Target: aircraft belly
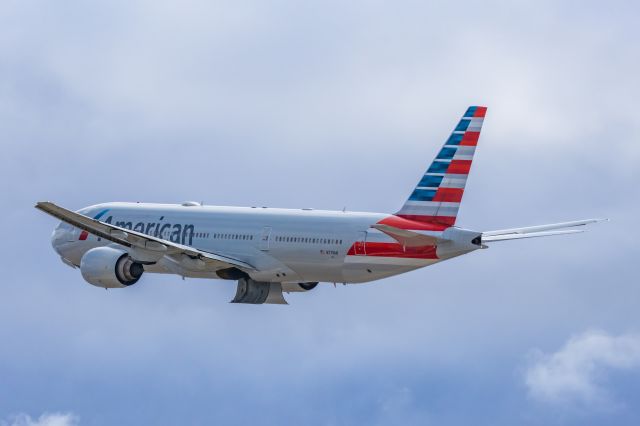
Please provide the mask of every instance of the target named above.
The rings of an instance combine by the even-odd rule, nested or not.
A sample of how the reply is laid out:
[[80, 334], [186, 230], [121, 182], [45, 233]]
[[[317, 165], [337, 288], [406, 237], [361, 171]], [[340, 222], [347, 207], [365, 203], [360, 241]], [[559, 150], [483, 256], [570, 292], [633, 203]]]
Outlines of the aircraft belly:
[[343, 269], [343, 281], [353, 283], [362, 283], [380, 279], [404, 273], [437, 263], [439, 259], [432, 259], [380, 256], [350, 255], [345, 257]]
[[362, 283], [376, 280], [400, 274], [437, 263], [439, 259], [425, 259], [372, 256], [345, 256], [341, 259], [317, 259], [313, 261], [286, 261], [287, 266], [296, 271], [303, 281], [315, 282]]
[[314, 254], [301, 255], [300, 253], [295, 255], [291, 255], [281, 261], [294, 271], [303, 282], [342, 282], [342, 261], [340, 258], [331, 256], [326, 258], [317, 256]]

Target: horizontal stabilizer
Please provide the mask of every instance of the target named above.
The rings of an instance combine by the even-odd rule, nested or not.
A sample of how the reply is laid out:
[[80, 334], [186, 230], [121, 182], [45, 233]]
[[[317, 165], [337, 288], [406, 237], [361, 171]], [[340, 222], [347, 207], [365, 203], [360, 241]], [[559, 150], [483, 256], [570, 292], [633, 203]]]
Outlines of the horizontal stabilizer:
[[449, 240], [441, 239], [429, 234], [431, 231], [406, 230], [383, 224], [376, 224], [371, 226], [372, 228], [377, 229], [393, 238], [406, 247], [418, 247], [422, 246], [435, 245], [441, 242], [447, 241]]
[[485, 236], [483, 234], [482, 241], [483, 243], [490, 242], [518, 239], [539, 237], [568, 234], [581, 233], [585, 230], [560, 230], [562, 231], [557, 231], [535, 232], [523, 234], [509, 234], [505, 235]]
[[584, 230], [573, 229], [569, 230], [564, 228], [572, 228], [609, 220], [607, 219], [589, 219], [582, 220], [534, 226], [482, 232], [482, 243], [526, 238], [540, 237], [584, 232]]

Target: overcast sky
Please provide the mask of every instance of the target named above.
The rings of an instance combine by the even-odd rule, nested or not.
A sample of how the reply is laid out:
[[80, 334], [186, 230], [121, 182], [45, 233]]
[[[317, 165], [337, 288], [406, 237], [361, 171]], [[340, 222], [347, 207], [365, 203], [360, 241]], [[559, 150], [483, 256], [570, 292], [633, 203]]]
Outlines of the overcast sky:
[[[233, 424], [386, 425], [640, 424], [640, 333], [637, 220], [640, 215], [639, 27], [636, 1], [484, 1], [480, 2], [366, 1], [115, 1], [105, 2], [5, 0], [0, 8], [0, 167], [3, 277], [0, 301], [0, 426]], [[322, 285], [310, 293], [289, 295], [290, 306], [230, 306], [235, 283], [148, 275], [132, 288], [106, 291], [88, 285], [51, 250], [49, 238], [56, 221], [32, 208], [37, 200], [51, 200], [73, 209], [103, 201], [201, 202], [224, 205], [298, 207], [395, 212], [402, 204], [468, 104], [489, 106], [458, 224], [478, 231], [593, 217], [611, 218], [584, 234], [548, 239], [506, 242], [423, 270], [365, 285], [342, 286]]]

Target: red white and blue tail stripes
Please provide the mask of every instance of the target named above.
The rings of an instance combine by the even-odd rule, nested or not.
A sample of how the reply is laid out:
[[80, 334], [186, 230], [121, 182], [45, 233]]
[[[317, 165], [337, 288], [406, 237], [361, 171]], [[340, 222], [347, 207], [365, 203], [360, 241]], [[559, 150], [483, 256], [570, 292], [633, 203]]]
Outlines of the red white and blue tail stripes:
[[455, 222], [480, 133], [483, 121], [487, 108], [480, 106], [471, 106], [467, 110], [442, 148], [422, 178], [405, 204], [396, 215], [413, 221], [433, 223], [452, 226]]

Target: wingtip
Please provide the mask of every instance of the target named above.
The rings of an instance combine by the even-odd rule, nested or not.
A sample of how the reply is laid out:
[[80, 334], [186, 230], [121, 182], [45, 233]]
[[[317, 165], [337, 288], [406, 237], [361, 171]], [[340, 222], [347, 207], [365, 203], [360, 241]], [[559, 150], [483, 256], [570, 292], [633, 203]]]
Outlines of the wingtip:
[[53, 204], [49, 201], [39, 201], [33, 206], [36, 208], [41, 209], [45, 206], [49, 204]]
[[593, 218], [591, 219], [586, 219], [582, 221], [583, 223], [583, 225], [588, 225], [596, 223], [604, 222], [608, 222], [611, 220], [608, 218]]

